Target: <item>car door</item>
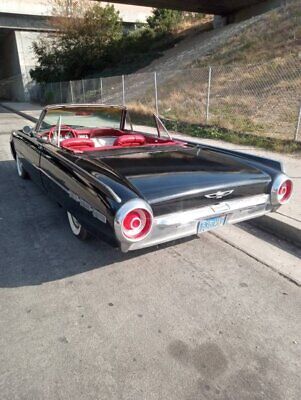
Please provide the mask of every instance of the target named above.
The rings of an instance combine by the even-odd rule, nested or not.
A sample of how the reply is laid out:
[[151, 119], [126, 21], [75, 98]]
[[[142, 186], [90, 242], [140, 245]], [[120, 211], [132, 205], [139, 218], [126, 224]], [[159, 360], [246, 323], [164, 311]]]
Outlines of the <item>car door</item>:
[[41, 152], [43, 145], [39, 141], [38, 137], [36, 137], [34, 133], [30, 134], [27, 134], [21, 131], [13, 132], [13, 139], [16, 153], [21, 160], [23, 164], [25, 169], [29, 174], [32, 180], [36, 182], [38, 185], [42, 186], [42, 183], [40, 171], [40, 158]]
[[93, 217], [96, 212], [97, 218], [101, 220], [102, 224], [106, 221], [105, 217], [99, 218], [102, 214], [96, 211], [104, 207], [94, 187], [75, 164], [77, 157], [52, 144], [48, 143], [43, 146], [43, 150], [41, 154], [40, 166], [42, 174], [42, 182], [49, 195], [53, 199], [67, 210], [71, 212], [79, 221], [92, 231], [95, 231], [95, 222], [98, 220]]

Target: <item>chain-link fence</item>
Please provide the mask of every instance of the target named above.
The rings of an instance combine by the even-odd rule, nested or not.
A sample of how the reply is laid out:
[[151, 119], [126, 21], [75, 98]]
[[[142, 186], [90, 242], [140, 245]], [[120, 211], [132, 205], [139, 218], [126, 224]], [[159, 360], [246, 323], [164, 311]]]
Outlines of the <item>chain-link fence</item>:
[[[130, 107], [132, 111], [145, 115], [156, 112], [166, 119], [193, 124], [214, 125], [240, 132], [283, 139], [290, 139], [301, 140], [301, 60], [288, 58], [258, 65], [234, 66], [216, 66], [205, 68], [178, 70], [162, 70], [158, 72], [148, 72], [122, 76], [88, 79], [76, 81], [41, 84], [27, 84], [27, 90], [30, 100], [41, 104], [62, 103], [68, 102], [77, 103], [91, 103], [124, 104]], [[0, 98], [1, 96], [1, 81], [0, 83]]]
[[17, 75], [1, 80], [0, 81], [0, 99], [3, 100], [7, 100], [12, 101], [22, 99], [24, 96], [24, 88], [23, 79], [22, 75]]

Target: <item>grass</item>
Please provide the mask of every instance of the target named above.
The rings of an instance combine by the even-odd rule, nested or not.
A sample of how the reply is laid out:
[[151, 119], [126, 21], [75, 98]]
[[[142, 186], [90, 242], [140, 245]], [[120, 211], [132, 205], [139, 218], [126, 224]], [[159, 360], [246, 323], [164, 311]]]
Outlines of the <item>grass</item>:
[[297, 142], [292, 140], [285, 140], [248, 134], [214, 126], [205, 126], [193, 124], [189, 124], [184, 122], [171, 121], [169, 120], [164, 122], [169, 130], [174, 131], [196, 137], [223, 141], [246, 146], [252, 146], [280, 153], [286, 153], [290, 154], [297, 153], [301, 153], [301, 142]]
[[[300, 60], [288, 57], [257, 65], [240, 65], [216, 67], [212, 67], [212, 86], [210, 102], [210, 123], [230, 130], [261, 136], [271, 137], [277, 139], [293, 139], [296, 128], [300, 103], [299, 93], [301, 86], [301, 64]], [[159, 79], [158, 93], [160, 114], [168, 119], [197, 124], [206, 122], [206, 110], [208, 83], [208, 68], [202, 68], [179, 71], [160, 71], [158, 75]], [[145, 109], [154, 109], [154, 87], [151, 81], [145, 82], [141, 81], [137, 98], [138, 112], [140, 106], [138, 100], [149, 107]]]
[[301, 21], [300, 0], [293, 0], [288, 2], [286, 6], [270, 12], [263, 16], [262, 19], [245, 29], [239, 34], [235, 35], [216, 51], [201, 58], [192, 65], [199, 67], [210, 65], [221, 65], [237, 63], [256, 63], [284, 57], [288, 55], [298, 57], [301, 51]]
[[[199, 68], [180, 70], [158, 71], [158, 93], [160, 114], [168, 120], [181, 121], [181, 132], [200, 137], [224, 140], [229, 142], [291, 153], [300, 150], [300, 144], [293, 141], [296, 128], [300, 104], [301, 74], [301, 21], [300, 0], [293, 0], [286, 6], [266, 14], [254, 23], [235, 35], [213, 53], [201, 58], [193, 65]], [[153, 75], [145, 73], [126, 77], [126, 99], [132, 113], [134, 112], [141, 124], [149, 125], [151, 112], [155, 112]], [[115, 90], [114, 102], [121, 102], [121, 81], [119, 77], [105, 79], [105, 92]], [[212, 83], [210, 103], [210, 127], [205, 127], [208, 83], [208, 64], [212, 65]], [[157, 42], [152, 49], [160, 52], [166, 46], [172, 45], [174, 39], [180, 40], [183, 27], [179, 37], [175, 33], [171, 40]], [[99, 92], [91, 93], [85, 95], [92, 101], [97, 99]], [[149, 55], [145, 53], [141, 55], [144, 63]], [[133, 63], [130, 68], [137, 68]]]
[[[136, 46], [127, 49], [120, 60], [102, 71], [102, 77], [109, 77], [119, 75], [125, 75], [134, 73], [150, 65], [155, 60], [163, 56], [166, 51], [174, 47], [185, 38], [197, 32], [211, 30], [213, 26], [213, 17], [210, 15], [206, 15], [201, 17], [187, 18], [182, 21], [169, 33], [156, 35], [154, 37], [143, 39], [141, 44], [137, 41]], [[138, 30], [130, 34], [134, 35], [139, 35], [139, 30]], [[145, 40], [148, 44], [147, 46]]]
[[[160, 72], [159, 99], [159, 111], [176, 130], [197, 137], [222, 140], [232, 143], [262, 148], [278, 152], [293, 153], [301, 151], [301, 144], [292, 140], [295, 132], [300, 104], [299, 94], [301, 86], [300, 60], [301, 56], [301, 17], [300, 0], [287, 1], [287, 5], [261, 16], [258, 20], [235, 35], [212, 53], [202, 57], [192, 64], [193, 70]], [[153, 87], [143, 95], [143, 102], [148, 108], [138, 103], [131, 105], [137, 115], [143, 116], [141, 123], [147, 123], [149, 114], [154, 107]], [[205, 126], [205, 117], [208, 74], [208, 65], [213, 65], [212, 80], [212, 90], [210, 106], [210, 126]]]
[[[301, 154], [301, 142], [265, 136], [260, 136], [256, 134], [242, 132], [231, 129], [223, 128], [217, 125], [204, 125], [197, 123], [191, 123], [175, 119], [173, 120], [168, 118], [160, 117], [170, 132], [180, 133], [195, 137], [207, 139], [218, 140], [245, 146], [250, 146], [280, 153], [293, 154]], [[153, 126], [153, 114], [155, 111], [144, 105], [137, 103], [132, 103], [129, 107], [131, 118], [134, 125], [138, 125]]]

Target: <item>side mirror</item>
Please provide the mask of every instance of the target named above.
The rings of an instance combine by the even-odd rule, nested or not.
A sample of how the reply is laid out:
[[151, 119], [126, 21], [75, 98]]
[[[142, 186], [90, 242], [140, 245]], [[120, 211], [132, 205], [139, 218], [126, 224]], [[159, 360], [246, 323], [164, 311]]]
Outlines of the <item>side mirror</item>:
[[29, 126], [24, 126], [22, 130], [23, 133], [29, 136], [32, 136], [33, 128]]

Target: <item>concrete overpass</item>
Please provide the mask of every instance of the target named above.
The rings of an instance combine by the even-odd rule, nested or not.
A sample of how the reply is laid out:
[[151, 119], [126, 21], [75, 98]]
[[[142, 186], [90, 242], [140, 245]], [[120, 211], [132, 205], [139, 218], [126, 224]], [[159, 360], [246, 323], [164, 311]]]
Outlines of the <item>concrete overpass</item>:
[[[111, 0], [112, 3], [128, 4], [158, 8], [166, 8], [184, 11], [197, 12], [217, 15], [222, 16], [228, 16], [241, 15], [241, 18], [253, 14], [258, 14], [264, 12], [273, 7], [281, 5], [282, 0]], [[236, 20], [233, 16], [230, 20]]]
[[[29, 71], [37, 63], [32, 48], [32, 43], [45, 33], [50, 31], [49, 20], [51, 16], [51, 0], [0, 0], [0, 97], [6, 78], [17, 77], [14, 85], [8, 84], [10, 92], [6, 95], [12, 99], [21, 100], [26, 99], [26, 91], [30, 80]], [[272, 7], [280, 5], [283, 0], [113, 0], [108, 3], [116, 3], [116, 7], [120, 12], [121, 16], [126, 23], [144, 22], [151, 11], [149, 7], [158, 8], [162, 7], [188, 11], [216, 14], [216, 26], [243, 19], [266, 11]]]
[[[50, 0], [0, 0], [0, 97], [7, 97], [13, 100], [26, 100], [27, 89], [30, 79], [29, 71], [36, 65], [36, 59], [32, 49], [32, 44], [44, 34], [52, 30], [49, 21], [51, 19], [52, 9]], [[138, 21], [145, 21], [151, 10], [143, 7], [135, 7], [128, 5], [115, 5], [120, 12], [125, 25], [134, 24]]]

